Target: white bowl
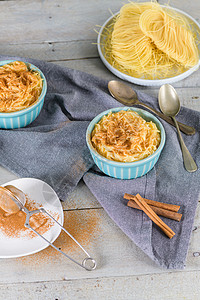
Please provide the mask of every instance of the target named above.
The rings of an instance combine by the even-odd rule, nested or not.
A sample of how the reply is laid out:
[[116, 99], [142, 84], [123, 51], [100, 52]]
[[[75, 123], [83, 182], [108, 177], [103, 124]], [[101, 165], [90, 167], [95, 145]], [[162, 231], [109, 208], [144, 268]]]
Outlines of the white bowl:
[[[107, 26], [112, 23], [113, 19], [114, 18], [120, 13], [118, 12], [113, 17], [113, 15], [104, 23], [99, 32], [97, 40], [97, 46], [100, 57], [102, 61], [105, 65], [113, 74], [122, 79], [130, 82], [135, 84], [147, 86], [160, 86], [164, 84], [170, 84], [181, 80], [189, 76], [198, 69], [200, 64], [200, 59], [197, 65], [178, 75], [173, 77], [163, 79], [159, 79], [155, 80], [144, 79], [140, 77], [133, 77], [122, 72], [117, 69], [110, 64], [106, 59], [104, 55], [105, 51], [104, 49], [103, 34], [104, 31]], [[198, 22], [192, 17], [188, 14], [178, 9], [169, 7], [168, 6], [160, 5], [163, 7], [167, 9], [177, 12], [187, 18], [192, 26], [196, 29], [197, 35], [200, 31], [200, 26]], [[200, 50], [200, 43], [198, 46]]]
[[[56, 214], [58, 217], [58, 221], [63, 226], [64, 218], [62, 206], [58, 197], [54, 190], [46, 183], [44, 181], [34, 178], [21, 178], [6, 183], [1, 186], [11, 185], [15, 186], [26, 194], [30, 199], [35, 201], [39, 205], [43, 207], [51, 214]], [[0, 258], [11, 258], [24, 256], [32, 254], [40, 251], [44, 249], [50, 245], [48, 243], [38, 236], [30, 239], [29, 237], [8, 237], [3, 234], [0, 229], [0, 238], [1, 242], [0, 253]], [[46, 232], [42, 235], [52, 243], [53, 243], [59, 235], [61, 231], [61, 229], [55, 222], [52, 227]]]

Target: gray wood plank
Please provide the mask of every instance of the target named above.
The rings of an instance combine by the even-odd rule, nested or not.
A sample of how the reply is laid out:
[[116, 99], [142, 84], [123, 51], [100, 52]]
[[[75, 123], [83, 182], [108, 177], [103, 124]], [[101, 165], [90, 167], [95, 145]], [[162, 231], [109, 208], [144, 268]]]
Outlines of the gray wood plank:
[[92, 39], [96, 36], [94, 29], [95, 25], [102, 25], [111, 14], [109, 10], [114, 11], [112, 12], [118, 11], [122, 4], [121, 0], [109, 1], [110, 0], [96, 1], [94, 6], [93, 0], [82, 1], [76, 0], [72, 1], [58, 0], [60, 1], [48, 0], [41, 1], [39, 0], [30, 1], [22, 0], [18, 1], [0, 2], [0, 15], [1, 37], [1, 43], [19, 43], [53, 41], [66, 41]]
[[97, 300], [105, 299], [108, 300], [156, 300], [170, 300], [172, 299], [181, 300], [185, 299], [190, 300], [199, 300], [200, 296], [199, 282], [200, 278], [200, 274], [199, 270], [194, 272], [177, 272], [162, 274], [155, 274], [140, 276], [106, 277], [102, 278], [71, 280], [65, 279], [58, 281], [49, 281], [30, 283], [10, 284], [0, 285], [0, 299], [13, 300], [11, 299], [19, 300], [24, 299], [28, 300], [37, 299], [57, 299], [62, 300], [69, 299], [90, 300], [88, 299]]
[[79, 41], [55, 42], [44, 42], [40, 43], [40, 42], [36, 43], [32, 42], [28, 43], [0, 43], [0, 52], [2, 55], [17, 56], [35, 58], [42, 60], [55, 62], [61, 60], [67, 60], [82, 59], [89, 58], [98, 57], [97, 48], [95, 44], [97, 42], [95, 37], [95, 39]]

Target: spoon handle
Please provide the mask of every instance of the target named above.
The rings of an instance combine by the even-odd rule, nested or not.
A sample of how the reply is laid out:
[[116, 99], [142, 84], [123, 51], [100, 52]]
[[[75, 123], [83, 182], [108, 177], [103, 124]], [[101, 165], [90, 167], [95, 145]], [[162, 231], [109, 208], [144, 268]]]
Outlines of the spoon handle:
[[181, 148], [182, 152], [184, 165], [186, 170], [189, 172], [195, 172], [197, 170], [197, 166], [190, 153], [185, 144], [183, 139], [179, 128], [178, 123], [175, 118], [176, 117], [172, 117], [173, 120], [175, 124], [177, 131]]
[[[165, 115], [160, 112], [155, 110], [149, 106], [141, 102], [138, 103], [138, 104], [146, 108], [154, 113], [170, 124], [174, 126], [175, 126], [175, 125], [172, 119], [170, 119], [172, 118]], [[177, 122], [179, 126], [181, 131], [186, 134], [188, 135], [192, 135], [195, 134], [195, 128], [191, 127], [180, 122]]]

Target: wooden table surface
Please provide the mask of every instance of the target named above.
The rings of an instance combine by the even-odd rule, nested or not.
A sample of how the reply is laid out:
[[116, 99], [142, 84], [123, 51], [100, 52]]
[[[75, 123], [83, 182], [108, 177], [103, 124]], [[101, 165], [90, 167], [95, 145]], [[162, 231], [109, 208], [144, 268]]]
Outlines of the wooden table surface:
[[[36, 254], [16, 259], [0, 259], [0, 299], [134, 299], [138, 300], [153, 299], [200, 299], [200, 204], [197, 210], [187, 258], [187, 267], [182, 271], [164, 270], [151, 261], [115, 224], [109, 217], [85, 185], [82, 181], [63, 205], [65, 220], [65, 225], [98, 261], [98, 267], [95, 271], [87, 272], [74, 264], [50, 247]], [[0, 1], [0, 54], [22, 56], [40, 59], [64, 66], [85, 71], [106, 79], [115, 79], [114, 75], [109, 72], [102, 63], [97, 54], [95, 25], [102, 25], [111, 14], [117, 12], [124, 3], [120, 0], [21, 0], [17, 1]], [[200, 111], [200, 69], [188, 78], [179, 82], [174, 85], [180, 97], [182, 105]], [[171, 6], [182, 9], [200, 22], [200, 1], [176, 0], [171, 0]], [[55, 243], [59, 247], [78, 258], [81, 252], [72, 245], [62, 234]], [[0, 185], [18, 177], [0, 166]], [[136, 87], [152, 95], [157, 96], [158, 88]], [[166, 3], [164, 0], [159, 3]]]

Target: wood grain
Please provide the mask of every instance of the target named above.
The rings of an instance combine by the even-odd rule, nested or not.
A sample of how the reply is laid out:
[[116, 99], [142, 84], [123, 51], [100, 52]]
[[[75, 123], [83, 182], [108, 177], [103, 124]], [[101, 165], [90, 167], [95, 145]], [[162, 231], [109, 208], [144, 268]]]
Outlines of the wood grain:
[[12, 299], [19, 300], [24, 299], [28, 300], [37, 299], [77, 299], [82, 300], [91, 299], [100, 300], [102, 299], [111, 300], [115, 299], [120, 300], [167, 300], [172, 299], [181, 300], [185, 299], [190, 300], [199, 300], [200, 293], [199, 290], [200, 271], [196, 271], [194, 272], [173, 272], [162, 274], [152, 274], [137, 276], [130, 276], [108, 277], [88, 279], [70, 280], [67, 278], [57, 281], [49, 281], [30, 283], [18, 283], [0, 285], [1, 299]]
[[[90, 217], [96, 213], [98, 217], [98, 230], [94, 231], [92, 235], [93, 241], [87, 245], [89, 251], [97, 258], [98, 264], [97, 270], [93, 272], [86, 272], [66, 259], [56, 255], [54, 251], [49, 248], [31, 256], [15, 259], [0, 259], [0, 299], [121, 299], [134, 299], [138, 300], [155, 299], [200, 299], [199, 285], [200, 272], [200, 202], [197, 210], [187, 258], [187, 264], [186, 269], [180, 272], [169, 272], [158, 267], [116, 226], [82, 182], [63, 204], [67, 221], [67, 214], [73, 214], [76, 219], [82, 219], [84, 215]], [[7, 55], [17, 55], [50, 61], [66, 67], [82, 70], [108, 80], [117, 78], [108, 71], [99, 58], [96, 47], [93, 43], [98, 38], [94, 31], [95, 25], [102, 25], [111, 14], [109, 9], [116, 13], [123, 4], [121, 0], [67, 0], [31, 0], [25, 0], [15, 1], [0, 1], [0, 18], [1, 36], [0, 53]], [[182, 105], [200, 111], [200, 69], [188, 78], [174, 84], [179, 95]], [[170, 5], [179, 8], [199, 20], [200, 1], [171, 0]], [[18, 177], [0, 166], [0, 184]], [[136, 89], [141, 90], [155, 97], [158, 93], [158, 88], [130, 85]], [[60, 237], [57, 241], [66, 251], [67, 245]], [[78, 258], [81, 253], [67, 249]], [[86, 225], [82, 226], [83, 233]], [[166, 4], [164, 0], [158, 2]]]

